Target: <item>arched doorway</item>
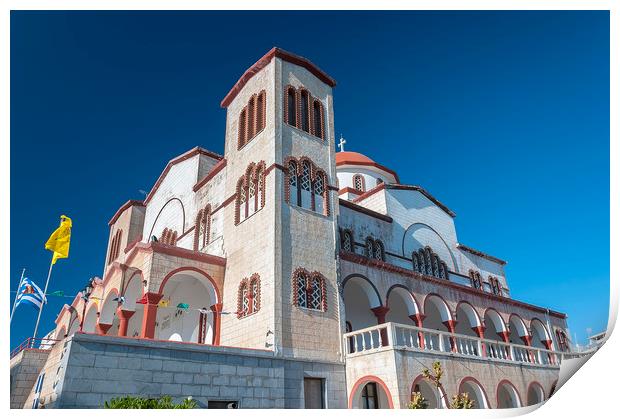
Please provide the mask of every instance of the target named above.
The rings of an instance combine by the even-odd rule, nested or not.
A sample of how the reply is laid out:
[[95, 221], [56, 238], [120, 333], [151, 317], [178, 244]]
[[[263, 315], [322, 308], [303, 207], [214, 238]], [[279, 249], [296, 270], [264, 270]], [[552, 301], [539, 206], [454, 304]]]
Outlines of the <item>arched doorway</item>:
[[521, 407], [521, 402], [520, 397], [516, 389], [513, 384], [506, 380], [504, 380], [499, 383], [497, 390], [497, 408], [516, 408]]
[[537, 404], [544, 402], [545, 398], [544, 391], [543, 387], [537, 382], [533, 382], [528, 386], [527, 401], [527, 405], [529, 406]]
[[430, 333], [424, 333], [425, 347], [432, 350], [438, 350], [448, 352], [452, 350], [452, 345], [449, 333], [453, 333], [455, 323], [449, 307], [443, 298], [435, 294], [428, 294], [424, 303], [424, 313], [425, 317], [423, 321], [424, 328], [447, 332], [441, 335]]
[[486, 393], [481, 385], [478, 381], [471, 377], [465, 377], [461, 382], [459, 389], [459, 394], [467, 393], [470, 399], [474, 402], [473, 409], [486, 409], [490, 408], [489, 402]]
[[393, 409], [393, 403], [391, 394], [386, 384], [379, 378], [375, 376], [366, 376], [361, 378], [354, 384], [349, 397], [349, 408], [358, 409]]
[[[177, 271], [165, 279], [160, 288], [161, 299], [157, 311], [157, 321], [155, 329], [155, 339], [199, 343], [212, 343], [214, 336], [214, 321], [211, 307], [219, 302], [218, 294], [214, 284], [206, 274], [193, 269]], [[199, 311], [204, 308], [204, 312]]]
[[448, 408], [448, 403], [447, 396], [444, 389], [441, 387], [438, 389], [421, 375], [414, 380], [411, 389], [411, 397], [416, 392], [421, 393], [428, 405], [427, 409]]

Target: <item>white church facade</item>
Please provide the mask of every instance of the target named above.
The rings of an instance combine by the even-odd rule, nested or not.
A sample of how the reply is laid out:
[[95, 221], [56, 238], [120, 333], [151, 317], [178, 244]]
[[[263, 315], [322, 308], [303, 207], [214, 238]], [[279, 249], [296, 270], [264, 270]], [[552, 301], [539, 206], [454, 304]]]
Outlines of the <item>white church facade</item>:
[[[58, 314], [51, 346], [22, 352], [12, 358], [12, 407], [101, 407], [107, 399], [124, 395], [192, 397], [203, 407], [235, 406], [241, 408], [406, 408], [414, 391], [420, 391], [432, 407], [447, 407], [452, 394], [467, 392], [478, 408], [520, 407], [545, 401], [555, 389], [563, 352], [569, 351], [566, 314], [512, 299], [502, 260], [459, 243], [453, 211], [423, 188], [401, 182], [399, 174], [359, 153], [336, 150], [333, 103], [334, 79], [306, 59], [275, 47], [246, 71], [220, 104], [227, 110], [224, 156], [197, 147], [169, 161], [144, 201], [126, 201], [109, 221], [110, 237], [102, 276], [92, 282], [92, 289], [81, 293]], [[440, 361], [445, 372], [440, 396], [421, 375], [435, 361]], [[27, 357], [36, 357], [37, 374], [19, 375]]]

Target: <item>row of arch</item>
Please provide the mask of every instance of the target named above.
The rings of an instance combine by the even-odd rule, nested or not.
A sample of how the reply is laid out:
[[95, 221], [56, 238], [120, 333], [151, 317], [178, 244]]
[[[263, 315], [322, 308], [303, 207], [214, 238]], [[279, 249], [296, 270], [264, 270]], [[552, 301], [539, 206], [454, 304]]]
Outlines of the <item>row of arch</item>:
[[172, 270], [164, 278], [157, 292], [149, 292], [140, 273], [137, 272], [130, 276], [123, 287], [106, 287], [104, 283], [97, 285], [86, 303], [77, 298], [69, 309], [63, 311], [58, 321], [56, 338], [61, 339], [78, 331], [97, 334], [199, 343], [219, 344], [219, 327], [222, 308], [220, 293], [214, 280], [203, 270], [189, 266]]
[[[525, 400], [521, 395], [515, 385], [507, 379], [500, 380], [495, 389], [495, 399], [491, 400], [483, 385], [474, 377], [468, 376], [461, 379], [457, 389], [459, 394], [466, 393], [474, 403], [473, 409], [508, 408], [516, 408], [534, 405], [544, 402], [555, 393], [557, 381], [553, 383], [547, 393], [544, 388], [539, 382], [533, 381], [528, 384]], [[372, 375], [367, 375], [357, 380], [353, 386], [349, 396], [348, 408], [394, 408], [391, 392], [385, 382], [379, 377]], [[411, 394], [418, 391], [426, 399], [429, 409], [440, 408], [449, 408], [450, 401], [443, 387], [437, 389], [420, 375], [413, 380], [411, 387]], [[368, 397], [374, 397], [373, 401], [369, 403]]]
[[238, 127], [238, 149], [240, 149], [264, 129], [266, 120], [266, 93], [263, 89], [260, 93], [252, 95], [247, 104], [240, 113]]
[[471, 303], [463, 300], [459, 302], [453, 311], [443, 297], [434, 293], [427, 294], [421, 306], [412, 292], [406, 287], [400, 284], [392, 286], [383, 299], [373, 283], [361, 275], [350, 275], [343, 280], [343, 293], [347, 331], [354, 331], [386, 322], [398, 323], [503, 342], [536, 347], [542, 349], [554, 349], [552, 335], [544, 322], [535, 316], [527, 322], [519, 315], [515, 313], [510, 314], [507, 323], [497, 310], [491, 307], [485, 309], [481, 316]]

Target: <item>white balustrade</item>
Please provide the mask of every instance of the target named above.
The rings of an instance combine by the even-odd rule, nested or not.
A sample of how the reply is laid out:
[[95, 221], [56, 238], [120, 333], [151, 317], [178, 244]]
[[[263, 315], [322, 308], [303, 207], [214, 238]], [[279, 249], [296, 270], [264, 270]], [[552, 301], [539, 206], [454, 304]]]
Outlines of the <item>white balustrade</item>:
[[343, 336], [345, 348], [347, 355], [356, 354], [388, 348], [428, 352], [450, 353], [454, 355], [548, 366], [559, 366], [562, 357], [562, 353], [533, 347], [479, 338], [475, 337], [395, 323], [386, 323], [347, 333]]

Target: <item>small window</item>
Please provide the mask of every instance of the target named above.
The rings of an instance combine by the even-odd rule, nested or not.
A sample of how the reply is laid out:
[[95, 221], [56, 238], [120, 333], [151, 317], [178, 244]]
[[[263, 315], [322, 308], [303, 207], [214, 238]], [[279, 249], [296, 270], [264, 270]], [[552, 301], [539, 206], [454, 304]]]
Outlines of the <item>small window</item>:
[[357, 174], [353, 176], [353, 188], [361, 192], [365, 192], [365, 184], [363, 176], [359, 174]]
[[319, 378], [314, 378], [304, 377], [304, 407], [307, 409], [325, 409], [324, 397], [323, 384], [323, 379]]
[[300, 96], [300, 114], [301, 124], [300, 128], [304, 131], [310, 133], [309, 116], [309, 96], [308, 91], [302, 90]]
[[290, 125], [295, 126], [297, 125], [296, 104], [296, 93], [294, 87], [289, 87], [287, 94], [287, 123]]
[[363, 409], [378, 409], [379, 407], [377, 392], [376, 383], [372, 382], [374, 383], [369, 383], [364, 386], [361, 397], [362, 397]]
[[313, 106], [313, 122], [314, 134], [316, 137], [323, 138], [323, 116], [322, 107], [321, 103], [317, 100], [315, 100]]

